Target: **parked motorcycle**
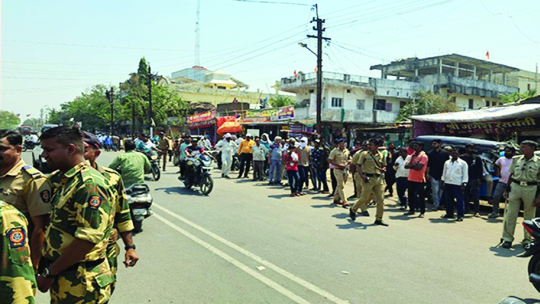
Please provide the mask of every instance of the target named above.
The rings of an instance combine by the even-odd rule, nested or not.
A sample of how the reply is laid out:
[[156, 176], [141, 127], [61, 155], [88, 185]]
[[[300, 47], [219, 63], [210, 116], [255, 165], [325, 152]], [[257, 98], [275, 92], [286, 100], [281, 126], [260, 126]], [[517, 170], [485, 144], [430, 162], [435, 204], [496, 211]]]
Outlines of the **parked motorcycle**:
[[128, 202], [130, 209], [133, 224], [135, 228], [134, 231], [136, 234], [142, 232], [142, 221], [146, 218], [152, 215], [151, 207], [153, 200], [152, 196], [150, 195], [150, 191], [149, 187], [145, 184], [135, 184], [125, 189], [128, 197]]
[[202, 194], [207, 195], [212, 191], [214, 183], [211, 174], [212, 166], [211, 168], [212, 161], [209, 156], [203, 154], [199, 154], [191, 158], [186, 158], [186, 171], [184, 180], [179, 179], [184, 183], [185, 187], [189, 189], [194, 186], [200, 187]]
[[536, 289], [536, 290], [540, 292], [540, 218], [535, 218], [531, 220], [525, 220], [522, 224], [527, 232], [531, 235], [534, 241], [527, 246], [526, 251], [522, 254], [518, 256], [522, 257], [531, 257], [528, 266], [529, 280], [533, 285]]

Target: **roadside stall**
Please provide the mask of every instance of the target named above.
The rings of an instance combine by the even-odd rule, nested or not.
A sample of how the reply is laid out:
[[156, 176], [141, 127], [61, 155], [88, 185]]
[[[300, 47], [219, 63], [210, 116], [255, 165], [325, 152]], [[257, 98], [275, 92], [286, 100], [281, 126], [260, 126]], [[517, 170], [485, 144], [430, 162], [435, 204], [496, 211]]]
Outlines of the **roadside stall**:
[[415, 138], [421, 135], [446, 135], [464, 137], [470, 137], [500, 141], [513, 140], [517, 142], [527, 139], [532, 139], [536, 141], [540, 138], [540, 104], [522, 104], [503, 107], [490, 108], [481, 110], [456, 112], [426, 115], [415, 115], [411, 117], [413, 124], [413, 134]]

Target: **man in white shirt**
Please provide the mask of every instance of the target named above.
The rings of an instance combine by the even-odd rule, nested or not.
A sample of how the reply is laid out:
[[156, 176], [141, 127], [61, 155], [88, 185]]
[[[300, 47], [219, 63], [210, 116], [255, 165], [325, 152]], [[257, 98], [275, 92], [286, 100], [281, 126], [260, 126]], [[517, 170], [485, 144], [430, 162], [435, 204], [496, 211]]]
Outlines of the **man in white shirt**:
[[499, 176], [498, 184], [496, 185], [493, 197], [491, 203], [493, 206], [493, 212], [487, 217], [492, 218], [497, 218], [499, 215], [499, 206], [500, 200], [509, 182], [510, 173], [509, 169], [512, 163], [512, 159], [515, 154], [515, 148], [510, 146], [504, 148], [504, 156], [499, 158], [495, 163], [495, 176]]
[[220, 149], [221, 153], [222, 163], [222, 177], [227, 178], [231, 178], [227, 175], [229, 175], [232, 163], [234, 153], [237, 149], [237, 145], [232, 139], [232, 135], [228, 133], [224, 135], [224, 139], [218, 142], [216, 146], [217, 149]]
[[444, 185], [444, 191], [446, 198], [446, 214], [441, 217], [449, 219], [454, 218], [454, 199], [457, 200], [458, 212], [457, 221], [462, 221], [464, 216], [464, 201], [463, 194], [467, 185], [468, 179], [468, 166], [466, 162], [459, 158], [459, 153], [458, 148], [454, 148], [451, 153], [451, 159], [445, 162], [441, 179], [441, 184]]
[[400, 210], [406, 210], [407, 204], [407, 198], [405, 193], [408, 186], [408, 181], [409, 169], [405, 169], [405, 164], [410, 161], [410, 157], [407, 152], [407, 148], [399, 148], [399, 157], [396, 159], [393, 167], [395, 171], [396, 184], [397, 192], [400, 204]]

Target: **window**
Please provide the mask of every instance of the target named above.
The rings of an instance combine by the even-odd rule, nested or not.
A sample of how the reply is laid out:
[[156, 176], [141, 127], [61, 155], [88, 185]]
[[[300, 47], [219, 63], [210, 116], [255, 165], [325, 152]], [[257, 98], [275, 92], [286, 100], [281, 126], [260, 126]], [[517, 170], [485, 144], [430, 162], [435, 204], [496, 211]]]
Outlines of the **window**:
[[376, 110], [381, 110], [385, 111], [386, 109], [386, 100], [382, 99], [375, 99], [374, 102], [373, 109]]
[[492, 104], [493, 107], [497, 106], [497, 102], [493, 101]]
[[473, 99], [469, 99], [468, 103], [469, 101], [468, 109], [474, 109], [474, 101]]
[[332, 98], [332, 107], [342, 107], [342, 100], [344, 99], [340, 98]]
[[314, 93], [314, 91], [315, 90], [311, 89], [310, 88], [309, 93]]
[[357, 99], [356, 101], [357, 105], [357, 109], [360, 110], [364, 110], [365, 108], [365, 100], [363, 99]]
[[490, 106], [490, 101], [486, 100], [485, 102], [485, 106], [488, 107]]
[[218, 89], [224, 90], [227, 88], [223, 86], [218, 86]]
[[351, 93], [351, 90], [349, 89], [347, 89], [347, 93]]

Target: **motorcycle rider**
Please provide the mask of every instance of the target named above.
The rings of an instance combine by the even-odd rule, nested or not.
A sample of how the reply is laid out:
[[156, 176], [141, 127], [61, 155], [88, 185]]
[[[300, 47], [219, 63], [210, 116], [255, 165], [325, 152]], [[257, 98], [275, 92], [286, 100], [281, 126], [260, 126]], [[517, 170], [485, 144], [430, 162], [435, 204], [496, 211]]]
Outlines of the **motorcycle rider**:
[[152, 151], [156, 151], [157, 153], [161, 153], [161, 150], [158, 149], [154, 143], [150, 140], [148, 136], [144, 134], [140, 134], [139, 137], [140, 141], [138, 142], [136, 147], [137, 151], [141, 152], [149, 157], [154, 153], [156, 153]]
[[236, 143], [232, 139], [232, 135], [228, 133], [224, 135], [224, 140], [220, 141], [216, 146], [216, 148], [221, 149], [222, 167], [222, 177], [227, 178], [231, 178], [227, 175], [229, 175], [232, 163], [233, 157], [234, 152], [236, 151], [237, 147]]
[[126, 153], [117, 156], [108, 167], [119, 172], [123, 179], [125, 187], [128, 188], [134, 184], [140, 183], [144, 183], [144, 176], [145, 172], [149, 172], [151, 170], [151, 166], [147, 156], [139, 152], [135, 151], [135, 144], [133, 140], [126, 139], [124, 143]]
[[[187, 158], [193, 158], [197, 156], [197, 155], [204, 154], [208, 156], [215, 161], [216, 159], [209, 153], [199, 146], [198, 145], [197, 138], [192, 138], [191, 141], [191, 145], [189, 146], [185, 149], [186, 157]], [[189, 172], [190, 168], [186, 167], [186, 172]]]

